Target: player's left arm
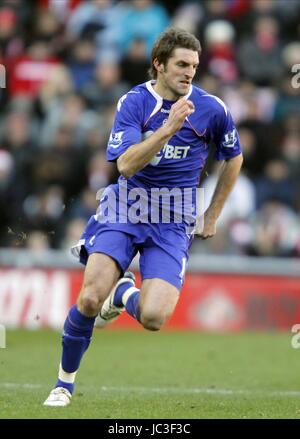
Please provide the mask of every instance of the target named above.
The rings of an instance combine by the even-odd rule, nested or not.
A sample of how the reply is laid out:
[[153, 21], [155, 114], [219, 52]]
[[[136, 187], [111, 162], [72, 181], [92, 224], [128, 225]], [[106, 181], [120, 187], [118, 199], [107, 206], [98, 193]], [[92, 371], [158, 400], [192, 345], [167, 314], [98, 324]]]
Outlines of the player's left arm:
[[204, 214], [204, 219], [203, 230], [198, 235], [204, 239], [214, 236], [216, 233], [216, 228], [217, 220], [221, 213], [223, 207], [236, 181], [240, 171], [242, 165], [243, 159], [242, 152], [240, 154], [230, 159], [227, 159], [222, 165], [221, 170], [215, 190], [212, 199], [208, 208]]
[[243, 159], [239, 137], [230, 113], [223, 102], [217, 98], [218, 105], [215, 116], [212, 120], [211, 129], [212, 138], [216, 145], [216, 152], [215, 156], [216, 160], [223, 161], [216, 186], [214, 193], [208, 208], [204, 214], [203, 230], [197, 234], [204, 239], [214, 236], [216, 233], [216, 227], [217, 221], [221, 213], [223, 207], [230, 193], [234, 186], [239, 174], [242, 165]]

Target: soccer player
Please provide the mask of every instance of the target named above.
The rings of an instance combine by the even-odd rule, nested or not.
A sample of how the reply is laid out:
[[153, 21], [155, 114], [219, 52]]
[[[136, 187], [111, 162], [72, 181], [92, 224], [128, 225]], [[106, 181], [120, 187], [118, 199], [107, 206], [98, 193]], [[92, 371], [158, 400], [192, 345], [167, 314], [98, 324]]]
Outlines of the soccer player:
[[[191, 33], [171, 27], [160, 35], [153, 47], [151, 69], [152, 80], [135, 87], [119, 100], [107, 149], [107, 160], [116, 162], [120, 175], [118, 183], [109, 187], [102, 195], [97, 213], [91, 217], [77, 247], [80, 260], [86, 265], [83, 283], [76, 305], [72, 306], [66, 319], [62, 337], [62, 353], [57, 384], [43, 404], [49, 406], [67, 406], [73, 394], [75, 377], [82, 357], [90, 343], [94, 325], [102, 327], [116, 318], [124, 309], [146, 329], [153, 331], [159, 330], [172, 314], [177, 303], [184, 278], [189, 248], [194, 235], [187, 227], [189, 220], [185, 217], [180, 221], [176, 215], [181, 203], [172, 202], [167, 208], [160, 200], [154, 209], [168, 209], [173, 215], [173, 221], [164, 221], [145, 209], [156, 189], [183, 191], [196, 188], [209, 151], [209, 143], [214, 142], [216, 149], [215, 158], [224, 162], [215, 191], [209, 206], [204, 215], [204, 225], [199, 234], [204, 240], [216, 234], [216, 223], [222, 208], [238, 176], [243, 161], [238, 135], [228, 109], [220, 99], [193, 85], [192, 81], [199, 63], [200, 43]], [[136, 289], [134, 275], [126, 271], [136, 253], [140, 254], [141, 289]], [[192, 205], [196, 200], [192, 194]], [[139, 198], [138, 209], [135, 204]], [[132, 194], [138, 194], [137, 200]]]

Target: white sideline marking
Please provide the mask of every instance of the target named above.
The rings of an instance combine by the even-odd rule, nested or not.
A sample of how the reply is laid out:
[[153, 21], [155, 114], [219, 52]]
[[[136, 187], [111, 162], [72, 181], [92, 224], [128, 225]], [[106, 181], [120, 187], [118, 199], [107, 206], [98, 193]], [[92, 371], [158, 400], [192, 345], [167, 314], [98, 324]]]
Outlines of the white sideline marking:
[[7, 382], [1, 383], [0, 381], [0, 387], [5, 388], [17, 388], [32, 389], [43, 388], [44, 386], [39, 384], [25, 383], [15, 383]]
[[[259, 391], [243, 389], [229, 389], [207, 388], [188, 388], [166, 387], [124, 387], [102, 386], [98, 388], [104, 392], [115, 392], [130, 393], [134, 392], [147, 394], [151, 393], [166, 394], [199, 394], [222, 395], [242, 395], [255, 396], [278, 397], [280, 396], [285, 397], [300, 397], [300, 391], [293, 391], [289, 390], [277, 391], [263, 390]], [[48, 386], [40, 384], [24, 383], [0, 382], [0, 388], [29, 389], [45, 389], [50, 387]], [[80, 389], [88, 391], [95, 388], [95, 387], [80, 386]]]
[[167, 388], [159, 387], [155, 388], [143, 387], [110, 387], [102, 386], [100, 390], [108, 392], [110, 391], [119, 392], [136, 392], [141, 393], [180, 394], [200, 394], [223, 395], [237, 395], [276, 396], [300, 397], [300, 391], [271, 391], [267, 390], [263, 391], [259, 391], [243, 389], [228, 389], [206, 388], [187, 388], [165, 387]]

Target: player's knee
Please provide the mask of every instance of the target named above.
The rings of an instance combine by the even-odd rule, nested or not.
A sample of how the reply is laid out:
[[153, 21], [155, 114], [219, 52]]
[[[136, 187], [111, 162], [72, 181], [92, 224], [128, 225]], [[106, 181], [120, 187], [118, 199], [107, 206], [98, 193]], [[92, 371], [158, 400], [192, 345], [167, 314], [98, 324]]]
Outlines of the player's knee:
[[78, 304], [78, 308], [84, 315], [92, 317], [97, 315], [101, 307], [101, 303], [98, 297], [94, 295], [85, 295], [79, 300]]
[[101, 294], [99, 294], [99, 289], [95, 284], [91, 284], [83, 287], [80, 296], [78, 300], [78, 308], [80, 312], [87, 316], [96, 316], [100, 310], [103, 302], [101, 298]]
[[155, 314], [146, 312], [142, 312], [140, 318], [141, 323], [145, 329], [152, 331], [156, 331], [160, 330], [165, 320], [163, 316], [159, 314]]

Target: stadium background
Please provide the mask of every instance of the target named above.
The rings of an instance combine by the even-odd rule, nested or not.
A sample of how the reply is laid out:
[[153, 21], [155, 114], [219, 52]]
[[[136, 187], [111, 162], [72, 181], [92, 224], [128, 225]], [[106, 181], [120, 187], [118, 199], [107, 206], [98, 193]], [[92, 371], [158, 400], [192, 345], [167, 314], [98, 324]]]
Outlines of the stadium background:
[[[296, 359], [290, 344], [292, 326], [300, 322], [300, 93], [293, 66], [300, 64], [300, 0], [221, 0], [161, 1], [143, 0], [121, 1], [99, 0], [2, 0], [0, 6], [0, 62], [5, 68], [5, 87], [0, 88], [0, 324], [6, 328], [7, 350], [0, 349], [1, 389], [8, 394], [13, 386], [25, 393], [30, 376], [24, 372], [17, 381], [11, 377], [23, 340], [34, 357], [39, 358], [44, 342], [55, 367], [59, 357], [59, 339], [56, 332], [47, 332], [47, 328], [60, 329], [70, 304], [74, 303], [82, 277], [82, 269], [69, 254], [69, 249], [79, 238], [87, 220], [97, 207], [96, 190], [118, 179], [117, 167], [105, 161], [105, 151], [117, 101], [131, 87], [146, 80], [151, 47], [158, 34], [169, 25], [176, 25], [192, 32], [200, 39], [203, 50], [195, 83], [224, 100], [235, 120], [244, 150], [243, 170], [220, 218], [216, 237], [206, 241], [195, 239], [181, 300], [167, 328], [176, 330], [172, 336], [167, 330], [160, 340], [162, 352], [169, 342], [190, 350], [186, 358], [194, 352], [194, 342], [210, 367], [211, 342], [214, 347], [222, 345], [228, 356], [228, 365], [237, 352], [243, 352], [249, 363], [257, 348], [261, 354], [262, 371], [275, 362], [277, 369], [270, 393], [276, 389], [295, 391], [295, 375], [286, 375], [288, 362], [290, 371]], [[140, 333], [125, 331], [139, 328], [130, 317], [122, 316], [107, 339], [120, 337], [132, 347]], [[210, 161], [201, 178], [207, 201], [218, 177], [215, 165]], [[206, 416], [238, 417], [240, 401], [237, 397], [235, 411], [230, 412], [221, 399], [217, 410], [207, 411]], [[260, 417], [285, 415], [283, 401], [254, 413]], [[165, 416], [200, 416], [198, 411], [170, 411]], [[49, 375], [41, 377], [40, 391], [53, 375], [49, 362]], [[143, 334], [149, 344], [145, 357], [160, 346], [151, 345], [150, 336]], [[264, 387], [267, 372], [255, 380], [258, 388]], [[268, 331], [259, 338], [251, 338], [253, 330]], [[19, 412], [8, 406], [7, 416], [17, 417]], [[186, 339], [178, 330], [197, 331]], [[232, 339], [232, 334], [242, 331], [242, 339]], [[149, 402], [147, 415], [153, 413], [153, 404]], [[276, 338], [272, 335], [275, 330], [284, 330]], [[243, 351], [245, 345], [251, 346], [248, 353]], [[194, 396], [187, 394], [190, 406]], [[105, 336], [96, 334], [105, 344]], [[28, 370], [33, 366], [28, 357]], [[295, 408], [293, 417], [300, 416]], [[121, 410], [117, 416], [126, 417]], [[38, 329], [33, 333], [24, 329]], [[227, 338], [219, 338], [224, 331]], [[137, 270], [137, 260], [132, 266]]]

